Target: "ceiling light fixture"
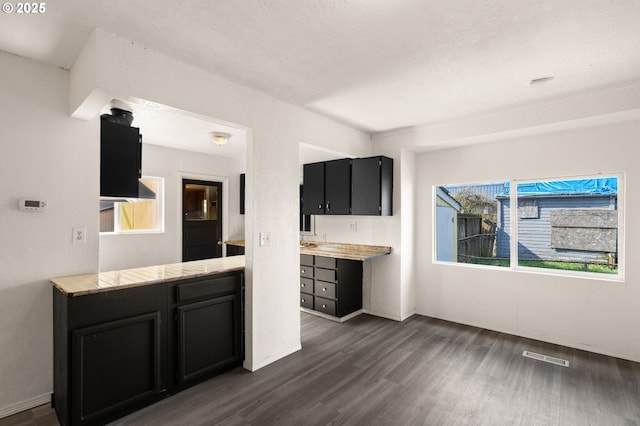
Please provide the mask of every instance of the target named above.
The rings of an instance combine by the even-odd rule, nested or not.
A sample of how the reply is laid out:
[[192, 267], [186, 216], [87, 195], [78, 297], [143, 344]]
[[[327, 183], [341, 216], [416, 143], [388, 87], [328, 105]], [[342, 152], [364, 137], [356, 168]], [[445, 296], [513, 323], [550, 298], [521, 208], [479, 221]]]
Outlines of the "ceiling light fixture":
[[227, 143], [227, 142], [231, 137], [231, 135], [227, 133], [221, 132], [211, 132], [210, 135], [211, 137], [213, 142], [217, 145], [221, 146]]

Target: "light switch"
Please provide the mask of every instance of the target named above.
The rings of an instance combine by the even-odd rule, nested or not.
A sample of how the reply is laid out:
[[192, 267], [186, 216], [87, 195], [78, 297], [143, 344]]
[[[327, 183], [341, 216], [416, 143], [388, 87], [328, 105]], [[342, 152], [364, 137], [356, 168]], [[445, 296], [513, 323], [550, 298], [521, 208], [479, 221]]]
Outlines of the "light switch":
[[260, 238], [260, 246], [269, 246], [271, 245], [271, 241], [270, 234], [269, 232], [262, 232], [259, 234]]

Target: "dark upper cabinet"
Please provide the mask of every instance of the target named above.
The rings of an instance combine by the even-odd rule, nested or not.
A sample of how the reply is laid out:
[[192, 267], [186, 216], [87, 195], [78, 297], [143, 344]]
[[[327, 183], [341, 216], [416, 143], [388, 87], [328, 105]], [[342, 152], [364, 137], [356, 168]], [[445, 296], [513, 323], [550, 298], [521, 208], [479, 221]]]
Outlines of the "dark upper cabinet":
[[351, 187], [350, 189], [351, 175], [351, 159], [343, 159], [325, 162], [325, 214], [338, 215], [348, 215], [350, 211]]
[[139, 179], [141, 175], [141, 162], [142, 144], [139, 129], [121, 124], [110, 122], [101, 117], [100, 195], [104, 197], [117, 197], [138, 198], [140, 193], [139, 186]]
[[324, 161], [319, 163], [303, 164], [303, 185], [304, 189], [303, 208], [303, 214], [325, 214], [325, 165]]
[[393, 159], [382, 156], [352, 159], [348, 158], [324, 162], [305, 164], [303, 168], [304, 189], [302, 214], [361, 215], [380, 215], [385, 216], [393, 214], [392, 200], [393, 196]]
[[240, 214], [245, 214], [245, 174], [243, 173], [244, 174], [240, 174]]
[[351, 166], [351, 215], [380, 215], [385, 216], [393, 214], [393, 208], [392, 203], [393, 195], [392, 191], [393, 187], [393, 160], [387, 157], [379, 156], [374, 157], [353, 159]]

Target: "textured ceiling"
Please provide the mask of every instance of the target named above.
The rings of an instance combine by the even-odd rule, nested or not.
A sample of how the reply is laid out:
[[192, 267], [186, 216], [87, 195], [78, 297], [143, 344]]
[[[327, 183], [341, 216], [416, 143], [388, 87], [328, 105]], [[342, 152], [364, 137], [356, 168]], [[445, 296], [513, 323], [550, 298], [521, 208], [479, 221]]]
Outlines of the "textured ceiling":
[[[306, 0], [178, 1], [156, 0], [152, 2], [59, 0], [47, 3], [47, 12], [41, 16], [9, 14], [0, 15], [0, 49], [68, 69], [93, 27], [99, 27], [164, 54], [373, 133], [403, 127], [432, 123], [536, 102], [640, 79], [640, 0], [445, 0]], [[530, 86], [531, 79], [553, 75], [554, 79], [545, 84]]]

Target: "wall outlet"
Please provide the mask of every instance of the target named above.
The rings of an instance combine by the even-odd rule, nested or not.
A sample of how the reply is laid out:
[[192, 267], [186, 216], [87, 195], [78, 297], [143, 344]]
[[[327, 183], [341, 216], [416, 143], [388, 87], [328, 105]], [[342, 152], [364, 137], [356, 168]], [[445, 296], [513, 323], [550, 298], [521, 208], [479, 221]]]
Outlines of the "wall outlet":
[[357, 222], [352, 222], [348, 223], [348, 230], [351, 231], [357, 231]]
[[269, 232], [262, 232], [259, 234], [260, 240], [260, 246], [269, 246], [271, 245], [271, 241], [270, 234]]
[[73, 227], [72, 230], [72, 240], [74, 244], [86, 243], [86, 228], [84, 227]]

